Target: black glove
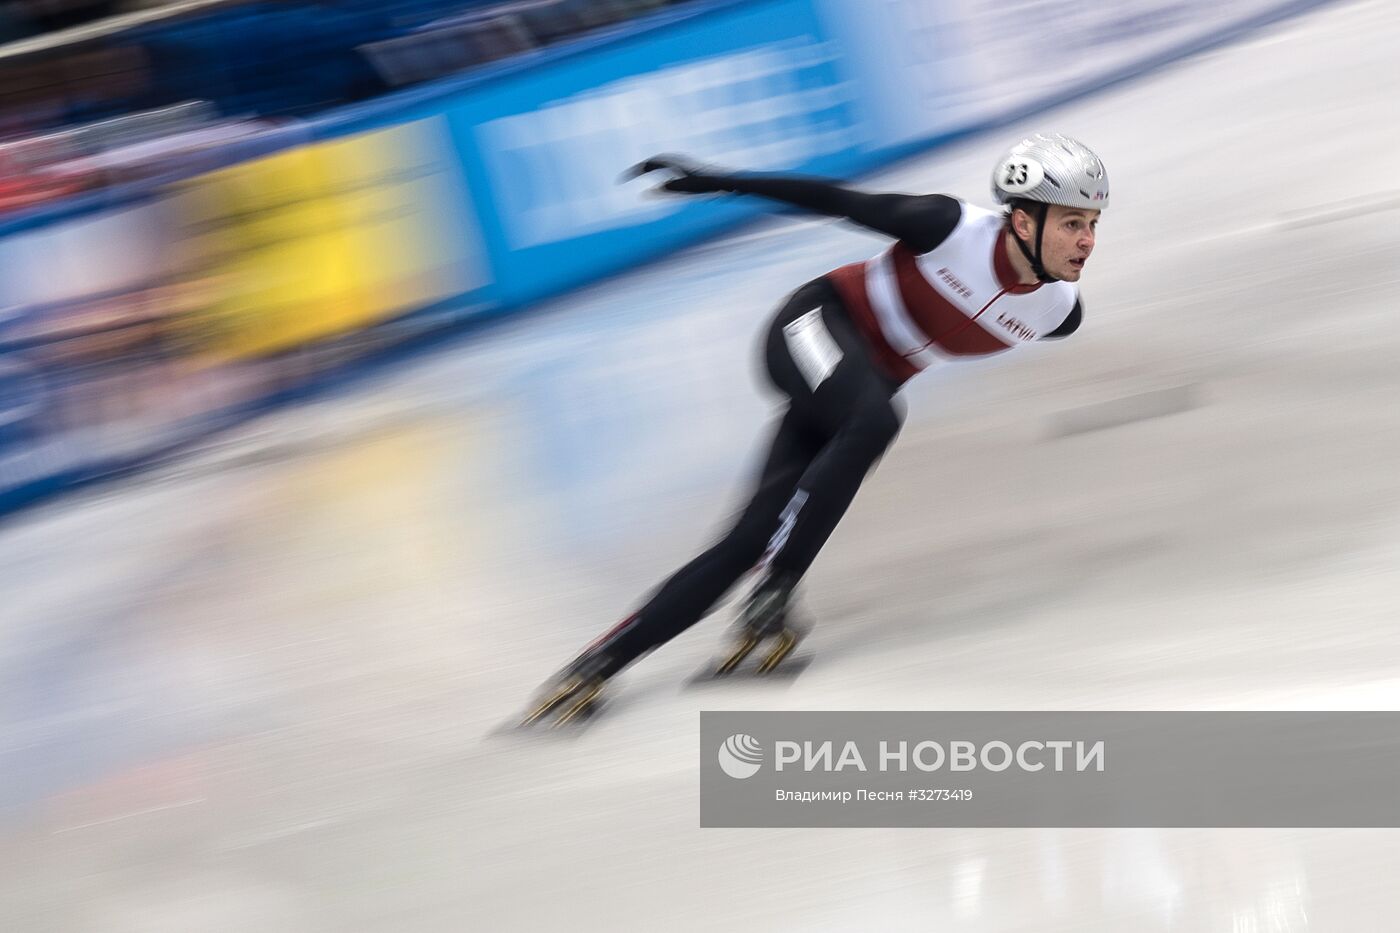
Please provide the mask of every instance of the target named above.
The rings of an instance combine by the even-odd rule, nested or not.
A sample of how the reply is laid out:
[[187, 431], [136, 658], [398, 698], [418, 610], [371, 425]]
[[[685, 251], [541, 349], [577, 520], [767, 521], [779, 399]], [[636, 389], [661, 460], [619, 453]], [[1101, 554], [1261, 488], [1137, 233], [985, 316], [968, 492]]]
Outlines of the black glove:
[[672, 176], [657, 187], [661, 190], [687, 194], [704, 194], [731, 190], [729, 186], [730, 180], [727, 176], [715, 172], [712, 168], [695, 163], [682, 156], [672, 155], [658, 155], [633, 166], [624, 174], [623, 179], [628, 180], [659, 171], [666, 172]]

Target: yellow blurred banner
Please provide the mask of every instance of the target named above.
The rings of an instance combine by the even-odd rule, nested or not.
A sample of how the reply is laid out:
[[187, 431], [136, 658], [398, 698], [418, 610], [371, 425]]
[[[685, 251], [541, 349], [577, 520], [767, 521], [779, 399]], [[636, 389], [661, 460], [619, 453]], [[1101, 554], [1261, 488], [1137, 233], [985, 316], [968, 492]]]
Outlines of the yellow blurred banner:
[[266, 355], [352, 331], [483, 285], [468, 197], [443, 119], [436, 118], [297, 148], [204, 175], [183, 184], [175, 200], [186, 234], [181, 245], [183, 273], [207, 287], [211, 299], [197, 324], [203, 348], [217, 356], [238, 358]]

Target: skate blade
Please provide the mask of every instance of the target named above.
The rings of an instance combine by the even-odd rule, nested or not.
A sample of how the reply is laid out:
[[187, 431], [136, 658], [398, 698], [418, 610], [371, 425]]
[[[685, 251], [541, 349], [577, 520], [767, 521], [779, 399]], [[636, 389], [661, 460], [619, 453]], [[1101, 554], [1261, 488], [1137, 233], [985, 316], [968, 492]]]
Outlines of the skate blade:
[[482, 738], [487, 741], [548, 746], [561, 741], [571, 741], [582, 737], [603, 717], [603, 710], [612, 708], [610, 701], [606, 696], [598, 698], [590, 705], [565, 724], [560, 723], [557, 718], [546, 718], [530, 726], [523, 725], [519, 717], [513, 717], [485, 733]]
[[579, 689], [580, 684], [575, 680], [570, 680], [558, 688], [529, 712], [519, 723], [520, 727], [527, 728], [533, 725], [546, 716]]
[[722, 684], [770, 684], [775, 686], [792, 682], [809, 667], [813, 659], [809, 654], [794, 654], [791, 649], [779, 660], [777, 666], [765, 672], [760, 672], [759, 665], [743, 665], [725, 674], [718, 674], [713, 667], [704, 668], [683, 683], [686, 689], [712, 688]]
[[610, 705], [602, 683], [588, 685], [576, 683], [556, 690], [540, 702], [523, 718], [511, 718], [485, 734], [489, 737], [516, 740], [547, 740], [551, 737], [579, 734], [596, 720], [604, 708]]
[[590, 716], [595, 710], [595, 702], [603, 689], [603, 682], [599, 681], [587, 687], [583, 695], [555, 720], [553, 728], [560, 728]]
[[761, 641], [758, 637], [751, 635], [745, 635], [731, 652], [713, 671], [713, 675], [717, 677], [723, 677], [733, 672], [753, 651]]
[[770, 674], [789, 656], [796, 646], [798, 639], [796, 635], [789, 631], [783, 631], [777, 636], [775, 645], [765, 658], [761, 661], [757, 668], [757, 673], [763, 675]]

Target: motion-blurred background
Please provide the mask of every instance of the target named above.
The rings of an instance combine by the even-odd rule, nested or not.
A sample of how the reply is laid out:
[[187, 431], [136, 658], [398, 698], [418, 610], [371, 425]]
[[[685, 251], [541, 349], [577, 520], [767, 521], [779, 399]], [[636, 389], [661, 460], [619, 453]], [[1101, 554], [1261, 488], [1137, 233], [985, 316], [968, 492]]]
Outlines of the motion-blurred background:
[[[1400, 501], [1395, 317], [1400, 9], [1390, 0], [494, 0], [14, 1], [0, 5], [0, 923], [2, 931], [658, 929], [1352, 931], [1394, 927], [1396, 834], [1376, 831], [699, 831], [697, 709], [1397, 709], [1393, 609]], [[791, 685], [692, 693], [678, 686], [715, 649], [720, 627], [701, 625], [624, 676], [613, 709], [574, 742], [522, 743], [494, 736], [543, 679], [701, 545], [742, 494], [769, 408], [751, 365], [765, 315], [803, 281], [881, 249], [879, 237], [733, 199], [656, 200], [618, 175], [644, 156], [676, 151], [728, 167], [845, 177], [868, 189], [950, 192], [987, 206], [990, 162], [1016, 136], [1040, 129], [1079, 136], [1106, 159], [1115, 194], [1084, 282], [1086, 326], [1063, 344], [926, 374], [908, 388], [909, 423], [806, 585], [816, 663]]]

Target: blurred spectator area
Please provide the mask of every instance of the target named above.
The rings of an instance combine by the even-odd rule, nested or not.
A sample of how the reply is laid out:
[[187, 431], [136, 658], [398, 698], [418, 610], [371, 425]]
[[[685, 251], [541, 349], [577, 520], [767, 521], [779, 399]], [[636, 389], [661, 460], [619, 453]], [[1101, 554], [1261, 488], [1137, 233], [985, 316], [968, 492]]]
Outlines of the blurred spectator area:
[[[76, 0], [44, 0], [38, 3], [0, 5], [9, 15], [7, 35], [12, 40], [0, 46], [0, 137], [196, 100], [209, 101], [220, 114], [230, 117], [305, 116], [330, 106], [367, 99], [385, 91], [443, 77], [625, 21], [687, 0], [196, 0], [132, 10], [148, 0], [126, 0], [126, 11], [56, 32], [38, 32], [39, 20], [22, 12]], [[113, 4], [92, 4], [75, 9], [110, 12]]]
[[169, 164], [182, 152], [214, 146], [228, 138], [405, 87], [453, 75], [696, 0], [184, 0], [157, 4], [142, 0], [13, 0], [0, 7], [0, 213], [28, 207], [77, 191], [137, 177]]
[[363, 49], [382, 81], [394, 88], [428, 81], [614, 25], [685, 0], [518, 0], [506, 3], [492, 3], [426, 24], [406, 34], [366, 44]]

